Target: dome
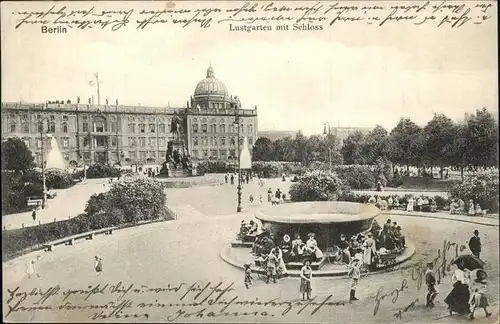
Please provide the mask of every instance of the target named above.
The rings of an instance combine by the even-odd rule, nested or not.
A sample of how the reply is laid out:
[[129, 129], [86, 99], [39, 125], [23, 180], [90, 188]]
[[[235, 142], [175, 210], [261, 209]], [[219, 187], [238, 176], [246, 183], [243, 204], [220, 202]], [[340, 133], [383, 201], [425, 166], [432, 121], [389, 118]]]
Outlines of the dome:
[[194, 96], [204, 95], [216, 95], [227, 96], [228, 92], [225, 84], [221, 81], [214, 77], [214, 69], [210, 66], [207, 70], [207, 74], [206, 78], [200, 81], [196, 86]]

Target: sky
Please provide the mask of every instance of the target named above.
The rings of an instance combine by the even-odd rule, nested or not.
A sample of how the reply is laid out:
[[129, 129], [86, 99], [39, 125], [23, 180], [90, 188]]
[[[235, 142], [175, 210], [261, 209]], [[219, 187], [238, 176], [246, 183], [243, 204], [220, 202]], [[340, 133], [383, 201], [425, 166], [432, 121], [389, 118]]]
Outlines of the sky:
[[[88, 84], [97, 71], [101, 81], [101, 104], [107, 97], [113, 104], [118, 97], [121, 104], [149, 106], [184, 106], [193, 93], [197, 83], [205, 77], [207, 68], [211, 63], [217, 78], [224, 82], [230, 94], [238, 96], [244, 108], [258, 107], [259, 130], [302, 130], [306, 135], [322, 132], [325, 121], [333, 126], [372, 127], [378, 124], [390, 130], [402, 116], [410, 118], [422, 126], [436, 113], [442, 113], [455, 120], [484, 106], [493, 111], [498, 111], [497, 20], [495, 7], [488, 12], [492, 16], [487, 23], [458, 28], [440, 27], [433, 25], [389, 24], [378, 28], [364, 24], [342, 23], [321, 31], [255, 32], [250, 33], [229, 31], [228, 25], [219, 24], [205, 29], [193, 26], [154, 25], [142, 30], [127, 27], [115, 32], [95, 29], [71, 30], [66, 34], [41, 34], [39, 26], [33, 25], [14, 30], [15, 21], [11, 13], [17, 10], [49, 9], [52, 3], [2, 3], [2, 101], [40, 102], [81, 97], [83, 102], [96, 93], [95, 87]], [[176, 8], [223, 7], [234, 4], [206, 2], [176, 2]], [[164, 2], [122, 3], [120, 9], [163, 8]], [[70, 8], [90, 7], [117, 9], [117, 3], [85, 3], [63, 3]]]

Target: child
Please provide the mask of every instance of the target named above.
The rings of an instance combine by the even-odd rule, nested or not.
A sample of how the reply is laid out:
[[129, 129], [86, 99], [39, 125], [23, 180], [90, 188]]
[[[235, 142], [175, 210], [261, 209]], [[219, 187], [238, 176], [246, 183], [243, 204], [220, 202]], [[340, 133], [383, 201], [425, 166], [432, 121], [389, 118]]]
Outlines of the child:
[[253, 279], [251, 275], [251, 270], [250, 268], [251, 264], [249, 263], [245, 264], [244, 265], [245, 276], [244, 281], [246, 289], [249, 289], [249, 286], [253, 284]]
[[425, 273], [425, 280], [428, 287], [428, 292], [426, 296], [426, 307], [434, 307], [434, 298], [436, 297], [437, 293], [436, 286], [435, 288], [436, 283], [436, 279], [433, 270], [433, 264], [434, 263], [431, 262], [427, 263], [427, 269]]
[[477, 308], [483, 308], [485, 312], [485, 316], [488, 317], [492, 315], [487, 309], [489, 305], [488, 301], [485, 295], [486, 283], [478, 279], [476, 279], [473, 284], [473, 293], [472, 293], [469, 301], [470, 307], [471, 312], [469, 316], [470, 319], [474, 319], [474, 313]]
[[250, 203], [253, 203], [254, 199], [253, 195], [251, 194], [250, 193], [249, 199]]
[[95, 269], [98, 275], [102, 272], [102, 259], [97, 256], [95, 256]]

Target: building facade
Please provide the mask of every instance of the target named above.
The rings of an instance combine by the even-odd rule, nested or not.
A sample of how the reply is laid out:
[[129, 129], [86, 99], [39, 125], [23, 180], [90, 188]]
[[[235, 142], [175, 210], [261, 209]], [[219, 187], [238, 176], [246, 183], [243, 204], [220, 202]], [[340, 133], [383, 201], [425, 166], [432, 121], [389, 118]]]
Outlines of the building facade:
[[[2, 140], [12, 137], [21, 138], [34, 155], [37, 165], [41, 160], [42, 138], [46, 156], [50, 145], [47, 134], [51, 134], [56, 140], [59, 148], [68, 166], [74, 166], [96, 162], [121, 165], [154, 163], [161, 164], [165, 159], [168, 143], [175, 136], [171, 133], [172, 119], [181, 118], [180, 133], [188, 154], [195, 160], [236, 160], [238, 146], [236, 141], [247, 137], [250, 149], [257, 138], [257, 106], [253, 109], [242, 109], [241, 103], [237, 97], [230, 96], [224, 83], [215, 77], [213, 68], [209, 67], [205, 78], [198, 83], [192, 96], [185, 107], [152, 107], [119, 105], [117, 99], [115, 105], [109, 104], [99, 105], [80, 103], [79, 99], [74, 103], [61, 101], [41, 103], [1, 103]], [[239, 120], [240, 124], [235, 124], [235, 120]]]
[[337, 140], [340, 142], [341, 146], [342, 146], [345, 140], [348, 136], [357, 132], [361, 132], [364, 135], [368, 134], [373, 128], [367, 127], [344, 127], [338, 126], [336, 127], [330, 127], [330, 133], [336, 136]]

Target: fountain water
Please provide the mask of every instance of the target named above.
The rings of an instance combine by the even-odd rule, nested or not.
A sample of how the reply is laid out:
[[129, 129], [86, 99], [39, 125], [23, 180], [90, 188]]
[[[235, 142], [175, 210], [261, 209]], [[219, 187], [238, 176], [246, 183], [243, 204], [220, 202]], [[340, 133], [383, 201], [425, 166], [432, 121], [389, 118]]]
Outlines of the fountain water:
[[58, 145], [57, 141], [54, 136], [48, 135], [51, 139], [49, 150], [49, 151], [46, 157], [46, 167], [49, 169], [53, 168], [56, 169], [66, 169], [66, 164]]
[[240, 158], [240, 165], [241, 169], [251, 169], [251, 159], [250, 152], [249, 148], [248, 141], [247, 137], [245, 135], [243, 143], [243, 147], [241, 151]]

